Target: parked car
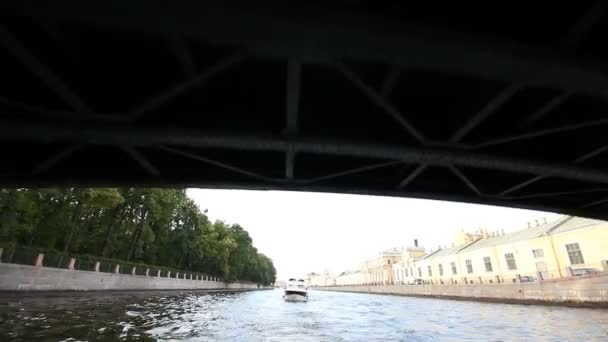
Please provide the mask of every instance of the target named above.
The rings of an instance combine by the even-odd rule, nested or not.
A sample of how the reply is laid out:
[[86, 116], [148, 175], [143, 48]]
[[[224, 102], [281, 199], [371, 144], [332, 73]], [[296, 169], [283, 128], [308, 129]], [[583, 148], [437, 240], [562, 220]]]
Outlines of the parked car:
[[572, 269], [572, 275], [575, 276], [579, 276], [598, 273], [602, 272], [598, 269], [594, 268], [578, 268], [576, 269]]
[[536, 277], [530, 276], [520, 276], [520, 282], [523, 283], [534, 282], [536, 281]]

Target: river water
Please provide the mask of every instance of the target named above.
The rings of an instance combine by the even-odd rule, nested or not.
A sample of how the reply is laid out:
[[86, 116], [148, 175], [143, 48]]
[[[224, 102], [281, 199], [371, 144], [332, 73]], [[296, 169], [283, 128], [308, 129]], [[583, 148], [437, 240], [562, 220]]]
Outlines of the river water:
[[276, 290], [238, 293], [201, 293], [189, 292], [107, 293], [0, 294], [0, 341], [99, 341], [128, 340], [250, 341], [510, 341], [608, 341], [608, 310], [483, 303], [406, 297], [312, 291], [308, 303], [286, 303], [281, 299], [282, 291]]

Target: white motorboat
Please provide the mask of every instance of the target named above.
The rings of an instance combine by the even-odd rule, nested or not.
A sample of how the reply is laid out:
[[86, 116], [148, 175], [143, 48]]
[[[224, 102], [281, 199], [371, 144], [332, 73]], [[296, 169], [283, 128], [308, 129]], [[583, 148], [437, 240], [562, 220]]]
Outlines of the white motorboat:
[[290, 278], [287, 283], [284, 293], [283, 297], [285, 301], [296, 302], [304, 302], [308, 300], [307, 288], [304, 280], [300, 279], [296, 280], [295, 278]]

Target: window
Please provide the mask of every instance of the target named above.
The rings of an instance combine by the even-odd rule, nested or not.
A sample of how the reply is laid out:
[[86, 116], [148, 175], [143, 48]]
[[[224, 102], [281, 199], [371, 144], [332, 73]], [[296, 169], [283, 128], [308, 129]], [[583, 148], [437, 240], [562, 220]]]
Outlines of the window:
[[472, 263], [470, 259], [469, 259], [465, 261], [467, 270], [467, 273], [473, 273], [473, 268]]
[[490, 257], [485, 257], [483, 258], [486, 272], [492, 272], [492, 266]]
[[570, 261], [570, 263], [574, 265], [577, 264], [584, 264], [584, 260], [578, 243], [573, 243], [571, 244], [566, 244], [566, 250], [567, 250]]
[[389, 265], [391, 264], [391, 260], [389, 260], [391, 259], [387, 260]]
[[535, 249], [533, 250], [532, 250], [534, 258], [540, 258], [544, 257], [544, 253], [543, 249]]
[[443, 268], [442, 264], [439, 264], [438, 267], [439, 272], [439, 276], [443, 276]]
[[421, 277], [422, 277], [422, 274], [421, 267], [418, 267], [418, 276]]
[[451, 262], [451, 266], [452, 272], [453, 275], [457, 275], [457, 270], [455, 262]]
[[432, 277], [432, 269], [431, 265], [429, 265], [427, 266], [428, 272], [428, 276], [431, 277]]
[[513, 253], [506, 253], [505, 255], [505, 259], [507, 263], [507, 266], [509, 270], [516, 270], [517, 268], [516, 261], [515, 261]]

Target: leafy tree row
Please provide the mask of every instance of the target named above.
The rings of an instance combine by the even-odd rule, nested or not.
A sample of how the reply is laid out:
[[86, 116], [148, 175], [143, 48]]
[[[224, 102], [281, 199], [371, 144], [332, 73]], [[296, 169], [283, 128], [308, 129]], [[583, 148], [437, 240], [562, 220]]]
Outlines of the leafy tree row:
[[272, 260], [257, 251], [247, 231], [237, 224], [229, 225], [221, 221], [210, 222], [206, 214], [186, 194], [185, 189], [115, 188], [54, 188], [50, 189], [0, 189], [0, 241], [61, 250], [68, 253], [88, 254], [217, 275], [229, 281], [247, 280], [268, 285], [274, 282], [276, 272]]

